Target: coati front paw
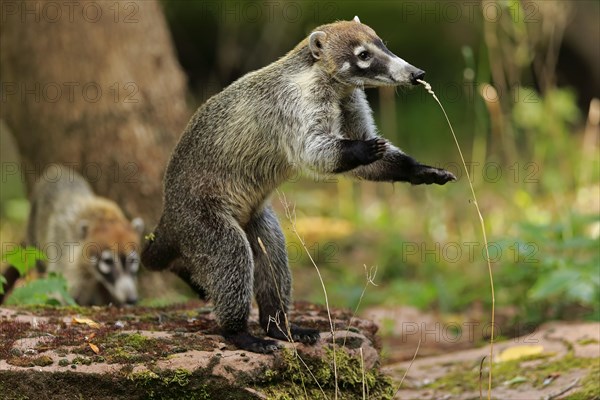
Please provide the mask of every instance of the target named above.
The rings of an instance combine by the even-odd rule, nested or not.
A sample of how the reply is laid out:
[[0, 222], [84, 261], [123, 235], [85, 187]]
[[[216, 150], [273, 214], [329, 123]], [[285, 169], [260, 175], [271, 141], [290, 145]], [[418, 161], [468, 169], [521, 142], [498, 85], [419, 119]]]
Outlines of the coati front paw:
[[372, 163], [382, 158], [387, 150], [387, 141], [383, 139], [379, 138], [376, 138], [363, 141], [356, 142], [361, 144], [356, 154], [359, 160], [361, 165], [367, 165]]
[[291, 338], [294, 342], [298, 342], [306, 344], [315, 344], [320, 338], [320, 333], [318, 330], [309, 328], [303, 328], [298, 326], [292, 325], [289, 333], [282, 330], [279, 326], [270, 326], [267, 332], [268, 336], [279, 340], [286, 341], [290, 341], [289, 336], [291, 332]]
[[414, 185], [425, 184], [434, 184], [443, 185], [451, 181], [455, 181], [456, 177], [450, 172], [446, 170], [438, 168], [428, 166], [420, 165], [411, 177], [410, 183]]
[[246, 332], [238, 332], [236, 333], [223, 333], [224, 338], [238, 348], [244, 350], [256, 353], [264, 353], [262, 354], [272, 353], [280, 348], [280, 345], [275, 340], [263, 339], [254, 336]]
[[388, 145], [386, 139], [377, 138], [366, 140], [355, 140], [345, 139], [341, 141], [341, 153], [335, 169], [331, 172], [336, 173], [342, 173], [363, 165], [368, 165], [382, 158], [387, 150]]

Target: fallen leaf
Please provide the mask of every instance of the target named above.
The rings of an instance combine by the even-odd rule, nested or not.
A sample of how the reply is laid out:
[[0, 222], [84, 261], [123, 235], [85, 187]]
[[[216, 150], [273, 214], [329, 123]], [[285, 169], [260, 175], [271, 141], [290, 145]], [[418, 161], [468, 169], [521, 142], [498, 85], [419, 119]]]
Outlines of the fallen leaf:
[[515, 384], [526, 382], [527, 382], [527, 378], [526, 378], [522, 376], [518, 376], [510, 380], [504, 382], [503, 384], [507, 386], [511, 386]]
[[502, 362], [517, 360], [529, 356], [537, 355], [543, 353], [543, 346], [539, 345], [534, 346], [532, 345], [525, 345], [521, 346], [514, 346], [506, 349], [498, 356], [497, 361]]
[[92, 343], [88, 343], [89, 346], [95, 354], [99, 354], [100, 350], [99, 349], [97, 345], [96, 347], [96, 345]]
[[546, 386], [553, 382], [554, 380], [560, 376], [560, 373], [556, 372], [550, 374], [544, 379], [543, 384], [543, 386]]
[[83, 318], [73, 317], [72, 319], [72, 323], [75, 324], [83, 324], [87, 325], [92, 328], [99, 328], [100, 326], [98, 323], [92, 320], [87, 318]]

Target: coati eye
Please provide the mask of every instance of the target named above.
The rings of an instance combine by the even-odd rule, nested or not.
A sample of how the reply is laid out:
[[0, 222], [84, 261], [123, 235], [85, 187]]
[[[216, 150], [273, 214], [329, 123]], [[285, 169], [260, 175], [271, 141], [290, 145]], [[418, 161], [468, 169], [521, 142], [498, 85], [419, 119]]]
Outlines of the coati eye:
[[371, 58], [371, 54], [367, 51], [362, 51], [362, 52], [358, 54], [358, 58], [363, 61], [367, 61]]
[[102, 257], [99, 261], [97, 265], [98, 270], [103, 274], [108, 274], [112, 271], [114, 264], [114, 260], [110, 257]]

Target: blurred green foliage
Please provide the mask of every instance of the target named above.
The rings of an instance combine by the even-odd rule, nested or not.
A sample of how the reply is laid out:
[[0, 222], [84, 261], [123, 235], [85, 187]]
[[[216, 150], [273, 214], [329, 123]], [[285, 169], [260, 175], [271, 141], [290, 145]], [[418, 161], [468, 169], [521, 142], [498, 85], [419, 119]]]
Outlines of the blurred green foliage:
[[30, 281], [24, 285], [16, 288], [12, 291], [6, 302], [7, 305], [55, 305], [53, 306], [65, 305], [72, 306], [77, 304], [67, 291], [67, 283], [64, 277], [55, 273], [51, 273], [46, 277]]
[[46, 257], [43, 252], [34, 247], [20, 247], [20, 246], [3, 254], [2, 261], [3, 261], [17, 269], [20, 275], [24, 276], [35, 267], [37, 262], [46, 260]]
[[[66, 280], [58, 274], [51, 273], [46, 277], [41, 279], [31, 280], [22, 285], [15, 288], [7, 299], [6, 304], [13, 305], [33, 305], [37, 304], [52, 305], [75, 305], [75, 301], [68, 293]], [[15, 268], [18, 272], [20, 277], [26, 277], [28, 273], [34, 269], [39, 261], [43, 261], [47, 259], [44, 253], [34, 247], [21, 247], [19, 246], [4, 253], [1, 258], [3, 262]], [[5, 277], [0, 275], [0, 294], [4, 294], [4, 285], [7, 283]]]

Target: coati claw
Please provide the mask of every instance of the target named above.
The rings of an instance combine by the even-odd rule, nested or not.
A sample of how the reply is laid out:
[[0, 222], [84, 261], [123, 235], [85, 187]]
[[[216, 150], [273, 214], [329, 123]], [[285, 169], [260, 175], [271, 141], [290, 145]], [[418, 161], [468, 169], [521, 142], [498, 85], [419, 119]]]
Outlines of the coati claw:
[[419, 170], [411, 177], [410, 183], [414, 185], [425, 184], [429, 185], [434, 183], [439, 185], [443, 185], [448, 182], [452, 181], [456, 181], [456, 176], [449, 171], [438, 168], [426, 166], [420, 166]]
[[239, 333], [230, 334], [224, 333], [223, 335], [225, 339], [240, 349], [256, 353], [268, 354], [280, 349], [281, 347], [277, 341], [268, 339], [262, 339], [254, 336], [246, 332], [237, 332]]
[[[320, 338], [320, 334], [319, 330], [314, 329], [310, 328], [304, 328], [292, 325], [290, 329], [291, 336], [293, 341], [302, 343], [307, 344], [315, 344]], [[268, 336], [279, 340], [285, 341], [289, 341], [288, 334], [287, 332], [282, 332], [278, 327], [272, 328], [270, 327], [267, 333]]]
[[291, 331], [293, 340], [301, 343], [313, 345], [320, 339], [320, 334], [318, 330], [314, 329], [295, 327], [293, 327]]
[[365, 140], [364, 152], [361, 159], [361, 164], [366, 165], [376, 161], [382, 158], [385, 153], [387, 149], [387, 142], [383, 139], [377, 138]]

